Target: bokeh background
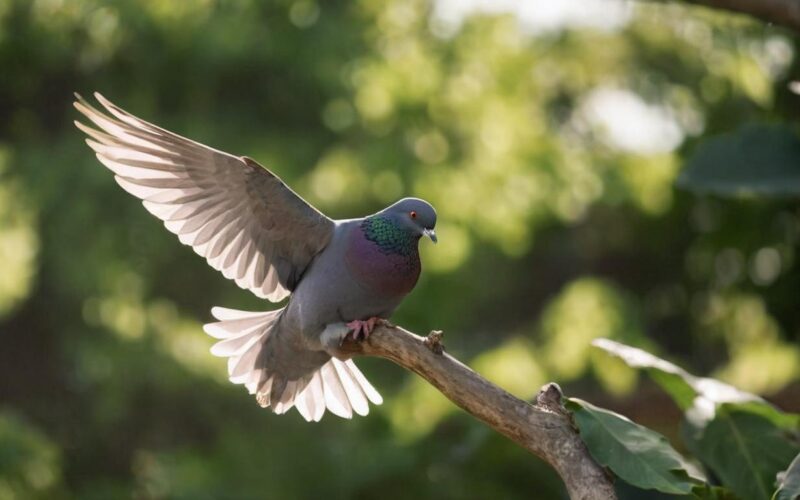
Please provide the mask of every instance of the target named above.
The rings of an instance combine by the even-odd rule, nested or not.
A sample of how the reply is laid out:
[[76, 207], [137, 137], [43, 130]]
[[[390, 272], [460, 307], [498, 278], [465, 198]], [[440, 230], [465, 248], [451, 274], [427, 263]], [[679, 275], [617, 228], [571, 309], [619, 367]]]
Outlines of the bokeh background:
[[387, 400], [367, 417], [346, 421], [328, 415], [320, 424], [306, 424], [296, 412], [279, 417], [261, 409], [243, 389], [226, 382], [225, 362], [207, 353], [212, 341], [200, 330], [214, 304], [253, 311], [269, 307], [211, 269], [120, 188], [94, 157], [73, 125], [72, 92], [100, 91], [133, 113], [214, 147], [256, 158], [333, 218], [368, 214], [403, 196], [424, 196], [438, 208], [440, 245], [423, 244], [424, 273], [419, 284], [394, 318], [416, 332], [443, 328], [448, 350], [515, 394], [530, 399], [544, 382], [557, 380], [569, 395], [583, 397], [674, 437], [680, 412], [632, 371], [588, 346], [594, 337], [609, 337], [644, 348], [763, 396], [786, 410], [800, 411], [800, 270], [797, 265], [800, 207], [795, 198], [729, 197], [692, 192], [693, 182], [675, 183], [697, 150], [717, 134], [733, 134], [713, 158], [717, 167], [743, 163], [736, 132], [760, 124], [790, 130], [800, 108], [788, 82], [800, 76], [797, 39], [784, 30], [740, 16], [663, 2], [431, 0], [346, 1], [166, 0], [0, 0], [0, 498], [275, 498], [565, 498], [560, 481], [543, 463], [460, 412], [429, 386], [385, 360], [364, 359], [359, 364]]

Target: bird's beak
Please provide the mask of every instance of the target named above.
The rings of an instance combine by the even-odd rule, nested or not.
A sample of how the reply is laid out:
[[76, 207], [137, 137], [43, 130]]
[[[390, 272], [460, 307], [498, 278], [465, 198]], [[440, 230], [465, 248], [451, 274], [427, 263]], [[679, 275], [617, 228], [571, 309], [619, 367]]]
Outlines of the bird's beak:
[[433, 243], [437, 243], [438, 241], [437, 235], [433, 229], [424, 229], [423, 234], [428, 237], [430, 238]]

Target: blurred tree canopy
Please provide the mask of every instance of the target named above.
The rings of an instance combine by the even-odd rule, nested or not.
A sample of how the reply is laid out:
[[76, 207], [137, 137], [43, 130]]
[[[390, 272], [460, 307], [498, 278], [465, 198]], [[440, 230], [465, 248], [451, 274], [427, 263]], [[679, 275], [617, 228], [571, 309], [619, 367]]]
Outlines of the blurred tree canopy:
[[[566, 385], [566, 392], [621, 409], [646, 426], [666, 428], [678, 414], [623, 362], [590, 350], [591, 339], [606, 336], [677, 359], [685, 366], [765, 396], [788, 410], [800, 411], [800, 270], [796, 264], [800, 223], [797, 197], [722, 197], [675, 188], [679, 174], [684, 185], [713, 193], [797, 194], [797, 122], [800, 100], [787, 83], [800, 77], [797, 37], [747, 18], [669, 3], [569, 2], [539, 10], [506, 3], [406, 0], [344, 2], [227, 0], [0, 0], [0, 438], [0, 499], [11, 498], [286, 498], [526, 498], [562, 498], [565, 493], [553, 471], [459, 412], [429, 385], [380, 360], [359, 361], [387, 402], [367, 418], [308, 425], [295, 414], [275, 417], [225, 379], [224, 361], [208, 355], [211, 340], [200, 331], [213, 305], [256, 310], [269, 307], [217, 274], [115, 185], [73, 127], [72, 92], [99, 92], [150, 121], [217, 148], [257, 159], [333, 218], [369, 214], [401, 196], [424, 196], [439, 210], [440, 245], [424, 248], [424, 277], [394, 319], [413, 330], [444, 329], [449, 349], [520, 397], [530, 397], [549, 379]], [[761, 161], [775, 177], [748, 191], [715, 179], [752, 180], [740, 169]]]

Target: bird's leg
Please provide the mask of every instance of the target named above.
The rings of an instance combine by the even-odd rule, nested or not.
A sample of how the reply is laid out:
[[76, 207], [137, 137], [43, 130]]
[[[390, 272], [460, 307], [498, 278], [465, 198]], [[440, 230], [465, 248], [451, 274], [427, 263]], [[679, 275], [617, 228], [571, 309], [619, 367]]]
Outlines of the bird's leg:
[[372, 332], [377, 324], [381, 323], [383, 320], [377, 317], [371, 317], [366, 320], [353, 320], [345, 325], [351, 330], [352, 337], [354, 341], [366, 340]]
[[348, 323], [343, 322], [327, 324], [320, 336], [320, 342], [322, 349], [332, 356], [342, 360], [349, 359], [353, 353], [346, 350], [340, 350], [346, 340], [361, 341], [366, 339], [374, 330], [378, 326], [394, 327], [395, 326], [383, 318], [373, 317], [366, 320], [355, 320]]
[[351, 337], [355, 340], [359, 340], [359, 337], [365, 325], [361, 320], [354, 320], [345, 324], [350, 331], [346, 336], [342, 338], [342, 342], [346, 337]]
[[340, 350], [346, 338], [351, 335], [351, 329], [343, 322], [327, 324], [320, 336], [320, 343], [322, 348], [332, 356], [342, 360], [350, 359], [351, 354], [347, 354]]

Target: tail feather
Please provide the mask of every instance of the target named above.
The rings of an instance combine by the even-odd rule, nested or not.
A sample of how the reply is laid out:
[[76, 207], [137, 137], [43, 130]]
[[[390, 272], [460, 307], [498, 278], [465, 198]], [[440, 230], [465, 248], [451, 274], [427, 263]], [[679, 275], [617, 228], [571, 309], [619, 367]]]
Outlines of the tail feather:
[[376, 389], [370, 384], [366, 378], [356, 366], [352, 360], [348, 360], [343, 363], [355, 381], [357, 386], [362, 390], [366, 398], [375, 405], [379, 405], [383, 403], [383, 399]]
[[213, 307], [211, 310], [213, 316], [217, 319], [221, 321], [235, 320], [240, 319], [258, 317], [266, 315], [274, 311], [266, 312], [255, 312], [243, 311], [220, 307]]
[[239, 356], [244, 353], [252, 339], [255, 338], [252, 334], [255, 329], [260, 327], [257, 326], [253, 328], [245, 331], [241, 334], [227, 338], [217, 343], [212, 346], [211, 353], [216, 356], [221, 357], [232, 357]]
[[259, 317], [238, 319], [232, 320], [224, 320], [213, 323], [206, 324], [204, 327], [205, 331], [214, 338], [225, 339], [240, 335], [246, 333], [251, 332], [255, 329], [264, 326], [265, 320], [270, 316], [264, 315]]
[[301, 391], [295, 393], [294, 402], [295, 407], [301, 415], [306, 421], [312, 421], [313, 419], [315, 407], [315, 403], [312, 398], [307, 397], [311, 393], [306, 392], [301, 389]]
[[300, 385], [300, 381], [287, 381], [281, 396], [280, 397], [273, 407], [273, 411], [277, 414], [282, 414], [287, 412], [294, 406], [297, 393], [297, 389]]
[[362, 416], [368, 414], [369, 408], [367, 399], [363, 390], [355, 382], [348, 368], [341, 361], [337, 360], [332, 364], [347, 396], [350, 406], [355, 413]]
[[262, 335], [254, 336], [246, 343], [240, 351], [240, 354], [232, 356], [228, 358], [228, 369], [230, 379], [241, 377], [250, 373], [255, 367], [257, 359], [264, 341], [267, 335], [263, 334]]
[[324, 390], [320, 373], [317, 371], [312, 377], [312, 378], [303, 394], [304, 398], [308, 401], [307, 404], [312, 414], [312, 420], [316, 422], [321, 420], [326, 408], [324, 394]]
[[259, 354], [278, 323], [282, 310], [263, 312], [248, 312], [216, 307], [211, 312], [218, 321], [204, 326], [204, 330], [210, 335], [220, 340], [211, 349], [212, 354], [222, 357], [228, 357], [228, 371], [231, 382], [244, 385], [250, 394], [255, 394], [260, 405], [264, 407], [271, 406], [275, 413], [282, 414], [294, 407], [306, 421], [320, 421], [326, 410], [344, 418], [351, 418], [353, 414], [368, 415], [370, 402], [377, 405], [382, 404], [382, 398], [351, 360], [342, 361], [333, 357], [318, 370], [302, 379], [290, 380], [271, 370], [269, 366], [258, 366]]
[[322, 378], [324, 394], [324, 399], [329, 410], [333, 413], [343, 418], [352, 418], [352, 410], [347, 393], [334, 367], [333, 359], [321, 367], [320, 371]]
[[255, 394], [257, 389], [258, 384], [261, 379], [261, 377], [263, 370], [257, 368], [242, 376], [236, 377], [235, 379], [232, 377], [230, 378], [231, 382], [244, 385], [250, 394]]

